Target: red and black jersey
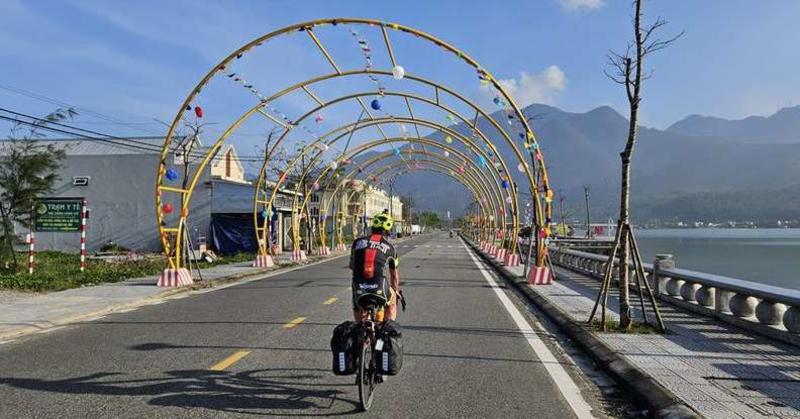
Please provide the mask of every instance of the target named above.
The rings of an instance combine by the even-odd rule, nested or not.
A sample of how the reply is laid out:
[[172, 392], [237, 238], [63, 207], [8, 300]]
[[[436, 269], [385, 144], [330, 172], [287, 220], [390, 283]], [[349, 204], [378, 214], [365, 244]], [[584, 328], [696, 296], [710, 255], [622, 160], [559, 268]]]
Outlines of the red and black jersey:
[[354, 280], [372, 280], [381, 278], [385, 278], [384, 268], [387, 264], [390, 269], [395, 269], [398, 264], [398, 260], [397, 253], [393, 245], [381, 234], [372, 234], [372, 235], [359, 238], [355, 240], [351, 248], [351, 255], [350, 266], [352, 270]]

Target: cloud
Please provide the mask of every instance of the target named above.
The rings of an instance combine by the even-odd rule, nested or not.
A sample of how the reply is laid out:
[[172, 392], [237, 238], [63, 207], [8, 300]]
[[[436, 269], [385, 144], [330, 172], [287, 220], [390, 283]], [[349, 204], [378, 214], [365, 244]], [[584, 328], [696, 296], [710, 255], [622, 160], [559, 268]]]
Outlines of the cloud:
[[588, 10], [593, 9], [597, 9], [605, 5], [604, 0], [557, 0], [560, 5], [567, 10], [572, 11]]
[[519, 78], [513, 79], [504, 79], [499, 81], [502, 86], [508, 91], [520, 106], [526, 106], [534, 103], [553, 104], [558, 95], [566, 89], [567, 80], [564, 72], [557, 65], [551, 65], [540, 72], [535, 74], [530, 74], [524, 71], [520, 73]]

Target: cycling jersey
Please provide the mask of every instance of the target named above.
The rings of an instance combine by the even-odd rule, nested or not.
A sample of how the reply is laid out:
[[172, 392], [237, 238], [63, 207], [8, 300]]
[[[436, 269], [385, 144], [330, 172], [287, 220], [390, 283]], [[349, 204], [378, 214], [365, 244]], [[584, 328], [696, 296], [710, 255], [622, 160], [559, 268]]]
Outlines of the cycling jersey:
[[385, 278], [384, 271], [384, 266], [388, 265], [390, 269], [395, 269], [398, 265], [398, 259], [396, 249], [382, 234], [377, 233], [369, 236], [362, 237], [355, 240], [351, 249], [351, 261], [350, 265], [353, 273], [353, 280], [370, 280], [380, 278]]
[[384, 274], [384, 268], [387, 264], [390, 269], [396, 269], [398, 265], [397, 253], [393, 245], [387, 241], [383, 235], [378, 233], [355, 240], [351, 249], [350, 266], [352, 270], [353, 298], [354, 307], [365, 306], [370, 303], [381, 307], [394, 302], [394, 293], [390, 285], [390, 279]]

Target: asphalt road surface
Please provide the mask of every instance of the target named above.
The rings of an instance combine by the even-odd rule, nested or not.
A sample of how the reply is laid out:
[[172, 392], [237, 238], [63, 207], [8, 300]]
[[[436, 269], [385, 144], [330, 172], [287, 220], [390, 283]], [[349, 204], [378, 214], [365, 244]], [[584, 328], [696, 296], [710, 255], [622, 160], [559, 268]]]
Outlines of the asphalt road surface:
[[370, 412], [358, 413], [358, 394], [353, 377], [335, 377], [330, 371], [329, 339], [334, 326], [352, 316], [346, 257], [221, 289], [182, 295], [175, 299], [0, 345], [0, 417], [174, 417], [328, 416], [356, 414], [372, 417], [524, 417], [553, 418], [586, 416], [588, 407], [570, 376], [564, 373], [563, 362], [552, 359], [537, 334], [526, 328], [531, 317], [513, 294], [495, 284], [460, 240], [443, 234], [412, 239], [398, 244], [402, 288], [409, 302], [408, 311], [400, 313], [398, 320], [404, 327], [405, 360], [402, 372], [379, 386]]

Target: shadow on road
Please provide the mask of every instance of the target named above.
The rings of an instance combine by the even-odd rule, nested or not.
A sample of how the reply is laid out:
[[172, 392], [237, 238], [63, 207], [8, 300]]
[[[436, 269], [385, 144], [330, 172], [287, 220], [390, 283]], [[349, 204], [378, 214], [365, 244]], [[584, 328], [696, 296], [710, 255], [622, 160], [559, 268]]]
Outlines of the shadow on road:
[[[326, 416], [352, 414], [358, 410], [357, 401], [339, 398], [347, 392], [342, 388], [353, 385], [329, 381], [332, 376], [328, 370], [316, 369], [282, 369], [278, 368], [237, 372], [198, 370], [178, 370], [165, 372], [163, 378], [123, 379], [124, 373], [102, 372], [74, 378], [48, 380], [48, 379], [0, 377], [0, 384], [22, 389], [67, 394], [114, 396], [149, 397], [147, 403], [153, 406], [207, 409], [231, 413], [286, 416]], [[338, 402], [336, 411], [329, 411]], [[352, 409], [342, 409], [344, 405]]]

